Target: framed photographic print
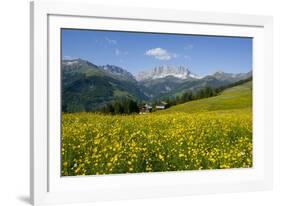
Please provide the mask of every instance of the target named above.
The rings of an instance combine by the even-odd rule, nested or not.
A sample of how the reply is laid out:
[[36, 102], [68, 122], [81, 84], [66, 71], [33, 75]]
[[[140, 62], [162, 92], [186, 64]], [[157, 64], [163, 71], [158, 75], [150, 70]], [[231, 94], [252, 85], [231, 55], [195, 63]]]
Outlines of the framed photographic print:
[[225, 192], [238, 192], [271, 189], [272, 183], [272, 18], [264, 16], [213, 13], [118, 7], [69, 3], [54, 3], [46, 1], [31, 2], [31, 175], [31, 199], [34, 204], [61, 203], [84, 201], [94, 201], [171, 196]]

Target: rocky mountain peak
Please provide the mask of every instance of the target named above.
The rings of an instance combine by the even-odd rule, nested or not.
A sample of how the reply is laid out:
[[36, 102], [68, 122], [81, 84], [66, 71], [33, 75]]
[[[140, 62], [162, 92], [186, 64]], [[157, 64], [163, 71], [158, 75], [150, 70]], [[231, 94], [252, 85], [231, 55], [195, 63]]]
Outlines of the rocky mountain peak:
[[139, 73], [136, 78], [139, 81], [147, 80], [151, 79], [155, 79], [164, 78], [168, 76], [172, 76], [181, 79], [196, 78], [200, 78], [193, 74], [185, 67], [183, 66], [171, 66], [165, 65], [163, 66], [158, 66], [153, 68], [153, 69], [142, 72]]

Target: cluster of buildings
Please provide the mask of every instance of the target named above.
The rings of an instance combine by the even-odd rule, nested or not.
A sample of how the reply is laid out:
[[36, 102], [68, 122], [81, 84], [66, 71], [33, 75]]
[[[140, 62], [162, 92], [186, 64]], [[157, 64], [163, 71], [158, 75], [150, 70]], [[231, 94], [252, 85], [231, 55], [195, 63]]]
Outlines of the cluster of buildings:
[[[146, 114], [152, 112], [153, 108], [153, 106], [149, 104], [145, 104], [144, 106], [140, 108], [140, 110], [139, 114]], [[167, 103], [163, 101], [159, 102], [161, 103], [155, 105], [155, 110], [163, 110], [167, 108]]]

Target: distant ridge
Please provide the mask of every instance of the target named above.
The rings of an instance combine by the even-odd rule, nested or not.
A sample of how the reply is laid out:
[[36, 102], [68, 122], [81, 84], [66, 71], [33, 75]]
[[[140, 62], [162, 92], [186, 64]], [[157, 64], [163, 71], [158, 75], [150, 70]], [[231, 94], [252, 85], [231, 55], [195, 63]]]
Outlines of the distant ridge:
[[107, 65], [97, 65], [80, 58], [76, 59], [64, 59], [61, 64], [62, 68], [62, 76], [63, 98], [62, 107], [63, 111], [68, 112], [95, 111], [106, 104], [111, 102], [118, 98], [127, 98], [132, 99], [138, 102], [150, 102], [161, 98], [181, 96], [185, 91], [196, 91], [206, 87], [219, 88], [251, 77], [253, 72], [235, 74], [222, 72], [217, 72], [213, 74], [202, 77], [200, 77], [192, 73], [188, 68], [181, 66], [159, 66], [145, 72], [141, 73], [135, 77], [131, 73], [119, 66], [106, 64]]

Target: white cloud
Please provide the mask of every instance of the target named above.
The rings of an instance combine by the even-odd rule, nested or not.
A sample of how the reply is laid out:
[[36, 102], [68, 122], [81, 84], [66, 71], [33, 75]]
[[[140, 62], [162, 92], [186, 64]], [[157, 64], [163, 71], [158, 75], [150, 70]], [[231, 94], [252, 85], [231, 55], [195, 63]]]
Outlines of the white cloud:
[[150, 49], [145, 52], [145, 55], [150, 56], [152, 56], [157, 59], [162, 60], [169, 60], [173, 58], [176, 58], [177, 56], [177, 54], [175, 54], [171, 53], [166, 50], [162, 48], [158, 48], [160, 47], [156, 48]]
[[108, 44], [112, 45], [116, 45], [117, 43], [117, 41], [113, 39], [111, 39], [107, 37], [105, 37], [105, 39], [108, 43]]

